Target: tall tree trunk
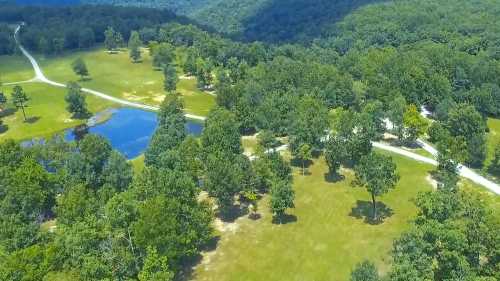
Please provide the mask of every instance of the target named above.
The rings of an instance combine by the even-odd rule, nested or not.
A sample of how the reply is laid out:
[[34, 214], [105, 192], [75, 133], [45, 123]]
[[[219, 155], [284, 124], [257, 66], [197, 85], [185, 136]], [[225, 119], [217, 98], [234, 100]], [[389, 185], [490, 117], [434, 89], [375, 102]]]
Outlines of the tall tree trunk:
[[25, 115], [25, 110], [24, 106], [21, 107], [23, 114], [25, 123], [27, 121], [26, 114]]
[[376, 221], [377, 217], [377, 212], [376, 203], [375, 196], [372, 192], [372, 196], [373, 212], [373, 220]]
[[304, 177], [305, 173], [305, 162], [303, 159], [302, 164], [302, 174]]

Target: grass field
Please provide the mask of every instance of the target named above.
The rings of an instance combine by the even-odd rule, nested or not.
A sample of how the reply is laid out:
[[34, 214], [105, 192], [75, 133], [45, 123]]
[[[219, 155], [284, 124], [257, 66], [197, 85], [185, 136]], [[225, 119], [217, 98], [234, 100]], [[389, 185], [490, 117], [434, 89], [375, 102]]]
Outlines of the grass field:
[[0, 82], [6, 83], [23, 81], [31, 79], [34, 77], [34, 72], [28, 60], [24, 57], [19, 55], [13, 56], [0, 56]]
[[[82, 123], [84, 121], [70, 119], [71, 115], [65, 110], [66, 104], [64, 97], [67, 91], [62, 88], [53, 87], [45, 84], [37, 83], [29, 83], [21, 85], [31, 99], [28, 104], [26, 112], [29, 122], [25, 122], [21, 110], [15, 111], [11, 104], [4, 114], [6, 115], [2, 119], [7, 128], [6, 132], [4, 128], [0, 134], [0, 141], [9, 138], [20, 140], [30, 139], [36, 137], [48, 137], [65, 129], [70, 128]], [[116, 105], [90, 95], [88, 95], [87, 100], [89, 110], [94, 113]], [[8, 98], [9, 98], [12, 91], [12, 86], [3, 86]]]
[[487, 139], [488, 149], [487, 157], [486, 162], [485, 162], [487, 166], [490, 163], [494, 156], [494, 152], [495, 148], [500, 142], [500, 119], [496, 119], [490, 118], [488, 120], [488, 126], [490, 130], [490, 131], [488, 135], [488, 141]]
[[233, 231], [224, 232], [215, 252], [209, 253], [203, 262], [196, 268], [194, 276], [196, 280], [335, 280], [346, 280], [355, 264], [365, 259], [376, 262], [382, 274], [388, 270], [389, 254], [394, 238], [398, 237], [408, 226], [408, 221], [415, 215], [416, 209], [411, 201], [419, 191], [431, 190], [431, 186], [426, 180], [428, 173], [433, 167], [393, 155], [402, 178], [396, 189], [381, 198], [381, 202], [391, 209], [393, 214], [386, 218], [382, 224], [374, 225], [366, 222], [364, 218], [369, 214], [370, 198], [366, 190], [350, 186], [354, 175], [348, 170], [342, 172], [347, 179], [334, 183], [325, 181], [326, 165], [322, 158], [309, 168], [310, 175], [302, 176], [296, 169], [294, 187], [296, 194], [296, 208], [289, 212], [297, 220], [283, 225], [273, 224], [268, 209], [266, 197], [258, 208], [263, 218], [255, 221], [245, 218], [237, 220], [236, 226], [232, 227]]
[[[75, 52], [57, 57], [50, 57], [36, 56], [46, 76], [51, 79], [63, 83], [70, 81], [78, 81], [80, 78], [74, 74], [71, 68], [71, 64], [76, 58], [81, 57], [85, 60], [92, 79], [87, 81], [80, 81], [82, 86], [101, 91], [107, 94], [132, 101], [154, 105], [160, 104], [166, 94], [163, 88], [163, 72], [153, 70], [150, 57], [147, 51], [143, 51], [143, 61], [140, 63], [132, 63], [126, 51], [115, 54], [109, 54], [102, 49], [94, 49], [89, 51]], [[214, 97], [197, 89], [195, 79], [189, 79], [178, 73], [181, 78], [177, 86], [177, 90], [182, 96], [184, 100], [186, 112], [198, 115], [206, 116], [215, 103]]]

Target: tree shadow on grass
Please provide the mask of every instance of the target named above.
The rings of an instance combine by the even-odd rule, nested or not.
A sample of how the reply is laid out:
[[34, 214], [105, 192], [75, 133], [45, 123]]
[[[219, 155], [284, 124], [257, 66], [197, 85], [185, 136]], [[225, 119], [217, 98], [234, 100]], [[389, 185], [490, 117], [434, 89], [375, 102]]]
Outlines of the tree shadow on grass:
[[297, 216], [288, 214], [284, 214], [280, 216], [273, 216], [272, 223], [274, 224], [283, 225], [297, 222]]
[[244, 216], [248, 214], [248, 209], [245, 204], [235, 204], [231, 206], [224, 209], [226, 210], [220, 211], [219, 212], [219, 216], [222, 221], [231, 223], [237, 220], [239, 217]]
[[393, 210], [382, 202], [376, 202], [377, 212], [377, 218], [375, 221], [373, 218], [373, 209], [372, 202], [368, 201], [357, 200], [356, 206], [352, 208], [351, 212], [349, 215], [358, 219], [364, 219], [365, 222], [373, 225], [377, 225], [383, 223], [385, 219], [390, 217], [394, 214]]
[[324, 174], [324, 178], [326, 182], [331, 183], [336, 183], [344, 180], [345, 178], [345, 176], [337, 173], [332, 173], [328, 172]]
[[[180, 263], [182, 268], [179, 273], [174, 279], [176, 281], [183, 281], [192, 280], [195, 267], [201, 263], [203, 258], [202, 254], [198, 254], [192, 257], [187, 258]], [[200, 251], [205, 253], [215, 251], [217, 248], [221, 237], [218, 235], [213, 237], [204, 245], [200, 249]]]
[[35, 116], [27, 118], [24, 122], [29, 124], [33, 124], [40, 120], [41, 118], [42, 117]]

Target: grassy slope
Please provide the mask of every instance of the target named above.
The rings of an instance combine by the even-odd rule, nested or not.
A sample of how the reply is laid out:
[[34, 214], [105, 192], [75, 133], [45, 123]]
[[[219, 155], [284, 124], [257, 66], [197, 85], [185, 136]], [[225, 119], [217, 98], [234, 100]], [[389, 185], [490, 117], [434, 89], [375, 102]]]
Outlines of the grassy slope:
[[29, 61], [25, 57], [19, 56], [0, 56], [0, 82], [6, 83], [13, 82], [18, 82], [28, 80], [34, 77], [34, 72]]
[[[48, 137], [65, 129], [70, 128], [82, 123], [84, 121], [78, 120], [70, 120], [70, 114], [65, 110], [66, 104], [64, 97], [67, 91], [64, 89], [50, 86], [45, 84], [37, 83], [29, 83], [21, 85], [31, 99], [26, 109], [27, 117], [36, 118], [36, 122], [30, 123], [24, 122], [21, 110], [3, 117], [4, 124], [8, 126], [8, 130], [0, 134], [0, 142], [4, 139], [11, 138], [19, 140], [30, 139], [34, 137]], [[88, 96], [87, 101], [90, 111], [94, 113], [114, 105], [92, 96]], [[13, 86], [3, 86], [9, 99]]]
[[[162, 99], [165, 95], [163, 88], [163, 73], [152, 69], [150, 56], [146, 53], [143, 54], [143, 62], [134, 64], [130, 60], [127, 52], [123, 52], [111, 55], [107, 53], [102, 49], [97, 49], [90, 51], [76, 52], [55, 58], [51, 57], [47, 58], [39, 56], [39, 61], [47, 77], [58, 82], [65, 83], [72, 80], [80, 80], [71, 69], [71, 64], [76, 58], [81, 57], [86, 61], [92, 79], [88, 81], [80, 82], [82, 86], [101, 91], [116, 97], [122, 98], [137, 102], [155, 105], [160, 104]], [[186, 110], [189, 113], [206, 116], [215, 103], [214, 97], [202, 92], [197, 89], [195, 79], [180, 79], [178, 86], [178, 92], [181, 93], [184, 99]]]
[[486, 162], [487, 166], [493, 158], [494, 154], [495, 146], [499, 144], [500, 142], [500, 119], [495, 119], [491, 118], [489, 119], [488, 120], [488, 126], [490, 130], [490, 132], [488, 135], [487, 146], [488, 144], [488, 150]]
[[389, 255], [393, 239], [408, 227], [408, 220], [414, 216], [416, 209], [411, 201], [419, 191], [430, 190], [430, 186], [425, 180], [427, 173], [433, 167], [397, 156], [393, 156], [402, 178], [396, 189], [380, 199], [395, 213], [380, 225], [372, 225], [351, 214], [358, 205], [366, 206], [371, 199], [365, 190], [350, 186], [353, 174], [347, 171], [345, 180], [335, 183], [326, 182], [324, 176], [327, 170], [324, 160], [318, 160], [310, 169], [311, 175], [303, 177], [297, 170], [295, 176], [296, 208], [289, 213], [297, 216], [297, 222], [279, 226], [271, 223], [271, 218], [265, 198], [260, 206], [260, 211], [263, 216], [260, 220], [254, 221], [247, 219], [238, 220], [239, 228], [235, 233], [224, 233], [216, 251], [208, 263], [200, 265], [195, 272], [197, 280], [348, 280], [349, 273], [356, 263], [366, 259], [375, 261], [382, 272], [388, 271]]

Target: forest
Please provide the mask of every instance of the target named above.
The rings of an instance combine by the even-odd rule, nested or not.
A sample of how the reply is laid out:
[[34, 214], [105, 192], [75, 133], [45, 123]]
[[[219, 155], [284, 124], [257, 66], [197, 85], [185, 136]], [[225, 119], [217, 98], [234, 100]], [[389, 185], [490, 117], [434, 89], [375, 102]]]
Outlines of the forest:
[[[216, 218], [229, 219], [235, 206], [258, 206], [260, 198], [268, 196], [273, 223], [279, 226], [295, 206], [293, 185], [297, 172], [307, 176], [307, 163], [319, 155], [325, 158], [329, 178], [342, 179], [342, 170], [349, 169], [355, 177], [352, 184], [366, 189], [373, 200], [373, 222], [377, 221], [377, 199], [395, 187], [400, 178], [393, 160], [372, 147], [372, 142], [381, 140], [385, 133], [394, 134], [401, 146], [412, 146], [425, 134], [438, 150], [437, 167], [432, 173], [437, 189], [421, 193], [410, 203], [416, 207], [416, 216], [389, 249], [391, 268], [381, 277], [372, 262], [359, 263], [353, 270], [351, 280], [440, 280], [499, 280], [500, 273], [500, 219], [484, 199], [461, 188], [458, 163], [500, 175], [500, 143], [491, 162], [487, 164], [487, 119], [500, 116], [500, 0], [409, 0], [372, 3], [365, 1], [315, 1], [318, 5], [296, 0], [281, 4], [261, 1], [218, 4], [216, 10], [202, 9], [200, 22], [160, 9], [101, 6], [44, 7], [0, 6], [1, 21], [27, 23], [20, 36], [23, 45], [33, 51], [53, 55], [104, 45], [107, 49], [126, 48], [127, 41], [150, 48], [153, 59], [165, 73], [176, 73], [170, 66], [175, 48], [186, 51], [179, 64], [185, 74], [195, 77], [199, 89], [215, 91], [217, 105], [209, 114], [199, 140], [187, 135], [182, 103], [175, 94], [166, 96], [158, 113], [158, 126], [144, 155], [145, 168], [139, 172], [104, 138], [90, 134], [77, 142], [67, 142], [57, 136], [46, 143], [24, 146], [9, 140], [0, 143], [0, 280], [189, 280], [191, 267], [216, 238], [213, 222]], [[13, 54], [16, 50], [11, 26], [0, 24], [0, 54]], [[255, 160], [244, 156], [241, 137], [259, 133]], [[163, 0], [149, 4], [191, 13], [189, 6], [173, 6]], [[275, 150], [283, 138], [287, 138], [290, 154], [286, 158]], [[56, 231], [43, 231], [41, 225], [57, 221]], [[431, 111], [432, 122], [420, 116], [422, 108]], [[112, 1], [116, 4], [142, 4], [137, 1]], [[211, 1], [192, 1], [190, 8]], [[211, 26], [222, 33], [216, 33], [202, 24]], [[203, 194], [214, 200], [200, 200]]]

